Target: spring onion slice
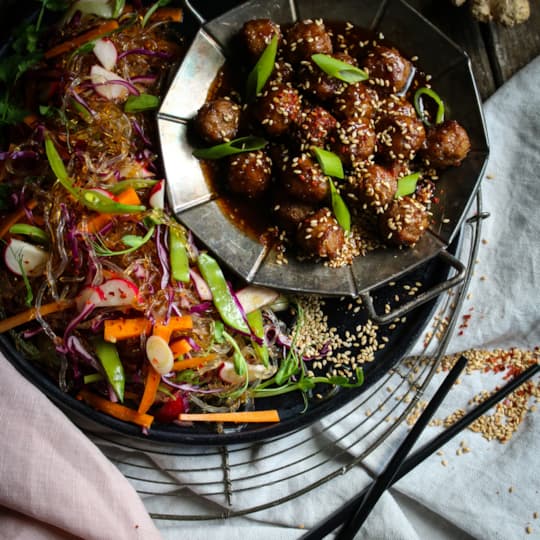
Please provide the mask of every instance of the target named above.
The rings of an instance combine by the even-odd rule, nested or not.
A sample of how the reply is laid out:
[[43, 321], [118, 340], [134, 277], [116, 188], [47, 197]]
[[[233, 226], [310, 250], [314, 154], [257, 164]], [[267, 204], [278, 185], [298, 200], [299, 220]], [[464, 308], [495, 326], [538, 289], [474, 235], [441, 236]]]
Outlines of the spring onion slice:
[[341, 179], [345, 178], [342, 164], [340, 158], [335, 153], [312, 145], [311, 150], [316, 158], [324, 174]]
[[268, 80], [273, 70], [278, 46], [278, 36], [274, 35], [259, 58], [257, 62], [248, 76], [246, 87], [246, 95], [249, 102], [257, 96], [259, 94]]
[[266, 146], [267, 142], [265, 139], [254, 136], [245, 136], [233, 140], [229, 142], [220, 144], [204, 149], [197, 149], [193, 151], [193, 155], [198, 159], [220, 159], [227, 156], [245, 152], [260, 150]]
[[27, 236], [32, 240], [42, 243], [49, 243], [49, 237], [46, 232], [38, 227], [27, 224], [17, 223], [10, 227], [9, 232], [12, 234], [18, 234], [22, 235]]
[[133, 95], [129, 96], [127, 100], [124, 105], [124, 111], [127, 113], [134, 113], [146, 111], [153, 110], [157, 108], [159, 104], [159, 97], [150, 94], [142, 93], [137, 96]]
[[435, 124], [438, 124], [444, 121], [445, 109], [444, 103], [438, 94], [430, 88], [422, 87], [415, 91], [414, 100], [414, 105], [417, 113], [420, 118], [427, 126], [431, 126], [432, 124], [427, 117], [423, 103], [421, 99], [423, 95], [427, 95], [435, 101], [437, 105], [437, 111], [435, 119]]
[[416, 172], [403, 177], [398, 179], [397, 189], [394, 197], [395, 199], [409, 195], [415, 192], [417, 183], [421, 175], [419, 172]]
[[367, 72], [352, 65], [325, 54], [314, 54], [311, 58], [318, 67], [327, 74], [333, 77], [348, 83], [351, 84], [362, 81], [367, 80], [368, 76]]
[[351, 220], [350, 213], [343, 199], [339, 193], [333, 181], [329, 178], [329, 182], [331, 193], [332, 208], [335, 217], [341, 227], [347, 232], [349, 232], [351, 227]]

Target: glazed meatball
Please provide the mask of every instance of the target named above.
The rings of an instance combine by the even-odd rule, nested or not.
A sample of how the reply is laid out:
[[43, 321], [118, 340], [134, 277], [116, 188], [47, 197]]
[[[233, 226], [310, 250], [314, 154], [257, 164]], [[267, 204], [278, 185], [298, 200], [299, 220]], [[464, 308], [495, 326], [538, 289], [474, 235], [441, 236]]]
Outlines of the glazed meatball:
[[288, 129], [290, 124], [296, 121], [300, 115], [301, 105], [300, 96], [297, 90], [287, 85], [281, 84], [273, 85], [261, 95], [255, 104], [254, 115], [260, 123], [269, 136], [275, 137], [284, 134]]
[[206, 103], [200, 108], [195, 118], [195, 126], [200, 136], [209, 143], [218, 144], [234, 139], [237, 133], [240, 120], [240, 107], [228, 99], [221, 98]]
[[292, 82], [294, 78], [294, 70], [291, 64], [287, 62], [283, 59], [277, 59], [275, 63], [274, 69], [272, 73], [272, 81], [269, 86], [277, 84], [283, 84]]
[[281, 179], [282, 185], [286, 193], [295, 199], [303, 202], [315, 204], [324, 200], [329, 195], [329, 184], [326, 176], [317, 162], [312, 159], [309, 155], [304, 153], [287, 161], [281, 174]]
[[272, 39], [274, 35], [277, 35], [279, 40], [281, 37], [281, 31], [279, 25], [269, 19], [254, 19], [244, 23], [241, 33], [243, 41], [253, 61], [258, 59]]
[[306, 60], [310, 60], [312, 55], [317, 53], [328, 54], [332, 54], [333, 48], [331, 38], [322, 21], [305, 20], [295, 23], [286, 33], [287, 46], [286, 55], [290, 62], [294, 64]]
[[[333, 99], [335, 95], [341, 93], [347, 87], [347, 83], [329, 75], [323, 71], [314, 63], [311, 60], [302, 62], [302, 65], [299, 71], [299, 84], [303, 91], [310, 94], [319, 100], [326, 101]], [[352, 65], [357, 65], [357, 61], [346, 53], [340, 52], [331, 55], [332, 57]]]
[[300, 223], [309, 215], [315, 211], [314, 207], [310, 204], [293, 201], [286, 197], [281, 196], [276, 201], [273, 208], [274, 214], [278, 224], [281, 228], [289, 232], [293, 232], [296, 231]]
[[424, 125], [420, 120], [407, 116], [399, 115], [397, 116], [387, 116], [377, 123], [378, 153], [385, 159], [389, 161], [400, 160], [410, 160], [414, 159], [416, 153], [422, 146], [426, 137]]
[[264, 194], [268, 189], [271, 183], [271, 169], [272, 163], [270, 159], [264, 151], [260, 150], [259, 151], [247, 152], [238, 154], [230, 158], [227, 179], [228, 185], [230, 190], [235, 193], [244, 195], [250, 198], [257, 198]]
[[340, 123], [331, 141], [332, 150], [339, 156], [342, 162], [345, 167], [350, 167], [366, 159], [374, 153], [376, 146], [376, 135], [373, 122], [365, 118], [351, 119], [344, 120]]
[[388, 116], [407, 116], [413, 118], [417, 118], [416, 110], [412, 104], [401, 96], [392, 95], [380, 101], [379, 113], [381, 117]]
[[383, 238], [389, 243], [397, 245], [405, 245], [410, 246], [415, 244], [420, 238], [429, 225], [428, 213], [424, 205], [408, 196], [393, 201], [386, 212], [381, 215], [379, 225]]
[[376, 46], [366, 57], [364, 63], [364, 68], [368, 71], [370, 79], [375, 81], [382, 87], [390, 92], [397, 93], [404, 89], [407, 83], [412, 70], [412, 64], [400, 54], [398, 50], [392, 47]]
[[344, 232], [331, 212], [328, 208], [324, 207], [305, 218], [300, 224], [296, 236], [297, 244], [306, 254], [322, 258], [334, 259], [339, 255], [344, 243]]
[[385, 211], [389, 204], [393, 201], [397, 188], [397, 180], [393, 172], [379, 165], [372, 164], [357, 174], [356, 181], [352, 184], [350, 192], [354, 199], [364, 208], [371, 208], [377, 213], [381, 213]]
[[333, 111], [336, 116], [341, 119], [352, 118], [366, 118], [370, 119], [374, 117], [377, 101], [377, 95], [375, 91], [361, 82], [347, 85], [343, 92], [335, 97], [334, 102]]
[[470, 141], [466, 131], [456, 120], [449, 120], [428, 129], [424, 148], [422, 150], [422, 157], [429, 161], [430, 165], [436, 168], [444, 168], [452, 166], [459, 166], [465, 158], [470, 150]]
[[293, 139], [300, 145], [301, 149], [306, 149], [312, 145], [320, 147], [324, 147], [327, 140], [336, 127], [337, 121], [327, 110], [319, 106], [314, 107], [302, 110], [300, 117], [295, 126], [292, 132]]

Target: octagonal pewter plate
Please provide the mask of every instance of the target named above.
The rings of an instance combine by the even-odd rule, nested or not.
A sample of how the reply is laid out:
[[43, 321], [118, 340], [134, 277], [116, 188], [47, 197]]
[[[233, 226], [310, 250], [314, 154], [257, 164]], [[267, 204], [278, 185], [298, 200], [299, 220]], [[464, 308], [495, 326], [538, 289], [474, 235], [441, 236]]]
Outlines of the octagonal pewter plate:
[[[249, 282], [289, 291], [336, 296], [356, 296], [367, 292], [409, 271], [445, 250], [458, 231], [482, 176], [488, 158], [488, 146], [481, 105], [467, 54], [418, 13], [402, 0], [337, 0], [330, 2], [319, 0], [252, 0], [203, 25], [199, 30], [175, 76], [159, 110], [157, 120], [170, 205], [178, 219], [189, 228], [202, 243], [233, 271]], [[321, 18], [332, 21], [349, 21], [358, 26], [383, 34], [408, 57], [418, 56], [417, 66], [432, 76], [432, 84], [443, 98], [450, 117], [465, 126], [471, 140], [471, 152], [461, 166], [444, 171], [437, 184], [437, 196], [440, 202], [432, 208], [433, 216], [431, 227], [413, 249], [382, 248], [356, 259], [350, 267], [330, 268], [320, 263], [298, 261], [291, 256], [287, 265], [278, 264], [275, 249], [263, 245], [240, 230], [223, 214], [214, 192], [205, 177], [188, 139], [188, 125], [205, 101], [215, 77], [231, 49], [232, 40], [245, 22], [254, 18], [270, 18], [281, 24], [309, 18]]]

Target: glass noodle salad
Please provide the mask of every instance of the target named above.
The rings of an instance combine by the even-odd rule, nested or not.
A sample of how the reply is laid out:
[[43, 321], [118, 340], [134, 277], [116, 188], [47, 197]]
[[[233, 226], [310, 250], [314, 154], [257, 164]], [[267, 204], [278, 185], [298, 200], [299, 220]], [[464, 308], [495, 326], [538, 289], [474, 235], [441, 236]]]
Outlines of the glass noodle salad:
[[[202, 420], [220, 422], [266, 422], [280, 420], [275, 411], [256, 411], [256, 398], [296, 391], [307, 397], [316, 384], [351, 386], [363, 384], [360, 369], [355, 380], [309, 374], [296, 337], [303, 320], [300, 304], [271, 290], [235, 283], [224, 273], [218, 261], [196, 244], [189, 231], [178, 223], [167, 207], [164, 179], [157, 152], [154, 116], [170, 72], [184, 54], [180, 10], [161, 1], [153, 5], [125, 4], [120, 0], [81, 0], [64, 5], [55, 0], [43, 0], [38, 15], [19, 29], [0, 63], [0, 121], [3, 125], [0, 158], [0, 233], [2, 240], [0, 333], [8, 333], [25, 356], [38, 363], [57, 380], [60, 388], [104, 413], [141, 426], [146, 432], [155, 423]], [[49, 11], [63, 9], [58, 16]]]

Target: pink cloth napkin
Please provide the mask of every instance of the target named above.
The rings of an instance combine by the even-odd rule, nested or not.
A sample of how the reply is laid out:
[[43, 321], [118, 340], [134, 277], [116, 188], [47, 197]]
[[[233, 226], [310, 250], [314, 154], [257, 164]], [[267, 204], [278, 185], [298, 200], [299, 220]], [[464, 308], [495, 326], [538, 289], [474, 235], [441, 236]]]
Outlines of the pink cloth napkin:
[[0, 537], [4, 539], [47, 539], [82, 538], [86, 540], [133, 539], [150, 540], [162, 538], [137, 493], [126, 479], [82, 432], [36, 388], [24, 379], [0, 353]]

